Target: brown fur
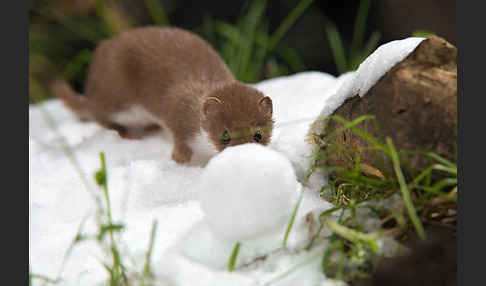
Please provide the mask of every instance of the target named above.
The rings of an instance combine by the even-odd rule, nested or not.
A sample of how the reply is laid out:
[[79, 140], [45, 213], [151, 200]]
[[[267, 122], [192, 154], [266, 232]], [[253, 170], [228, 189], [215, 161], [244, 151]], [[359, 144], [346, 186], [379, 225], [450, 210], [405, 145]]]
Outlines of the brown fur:
[[[138, 138], [144, 136], [144, 132], [158, 129], [158, 125], [162, 124], [170, 130], [174, 139], [173, 160], [180, 163], [189, 161], [193, 152], [186, 143], [203, 129], [209, 136], [216, 149], [220, 151], [229, 146], [255, 141], [255, 133], [259, 131], [262, 139], [260, 143], [269, 144], [273, 126], [272, 113], [272, 101], [254, 88], [236, 81], [228, 68], [211, 46], [199, 37], [189, 32], [175, 28], [144, 27], [123, 32], [114, 38], [103, 41], [97, 48], [88, 75], [85, 90], [85, 98], [78, 96], [67, 83], [61, 80], [54, 81], [52, 85], [53, 93], [60, 98], [83, 119], [95, 120], [104, 127], [117, 130], [120, 136], [127, 138]], [[135, 105], [147, 110], [157, 120], [147, 126], [125, 126], [113, 121], [112, 116]], [[225, 130], [233, 136], [228, 144], [222, 144], [221, 135]]]

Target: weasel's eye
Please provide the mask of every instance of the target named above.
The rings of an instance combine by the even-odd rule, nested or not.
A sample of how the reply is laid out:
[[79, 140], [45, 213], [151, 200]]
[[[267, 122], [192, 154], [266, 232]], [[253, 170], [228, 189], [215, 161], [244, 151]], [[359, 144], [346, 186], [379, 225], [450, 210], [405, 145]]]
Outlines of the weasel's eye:
[[257, 132], [257, 133], [254, 134], [253, 138], [256, 142], [260, 143], [262, 140], [262, 136], [261, 134]]
[[226, 145], [231, 141], [231, 137], [228, 132], [228, 131], [225, 130], [221, 135], [221, 138], [220, 139], [222, 143]]

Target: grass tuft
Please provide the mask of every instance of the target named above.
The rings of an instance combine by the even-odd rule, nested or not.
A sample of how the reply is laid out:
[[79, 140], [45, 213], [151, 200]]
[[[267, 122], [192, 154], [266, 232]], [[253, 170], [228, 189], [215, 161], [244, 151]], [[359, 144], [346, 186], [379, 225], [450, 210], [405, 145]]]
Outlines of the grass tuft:
[[[378, 235], [390, 235], [404, 243], [409, 235], [408, 231], [409, 227], [423, 240], [427, 239], [425, 224], [440, 225], [449, 229], [455, 230], [455, 211], [457, 207], [457, 164], [432, 152], [411, 150], [397, 150], [390, 138], [381, 139], [379, 128], [373, 116], [362, 116], [349, 121], [339, 116], [332, 116], [327, 119], [339, 122], [341, 127], [332, 132], [313, 138], [318, 150], [313, 155], [307, 174], [309, 176], [316, 170], [327, 170], [331, 174], [327, 185], [322, 187], [321, 196], [334, 203], [335, 207], [321, 213], [319, 218], [320, 226], [304, 249], [311, 250], [324, 227], [332, 231], [328, 246], [322, 257], [322, 268], [326, 276], [346, 281], [353, 281], [370, 275], [380, 259], [380, 250], [377, 243]], [[364, 232], [357, 216], [356, 208], [368, 207], [381, 219], [381, 226], [373, 233]], [[346, 147], [335, 141], [344, 131], [351, 132], [367, 141], [368, 147]], [[414, 170], [407, 161], [409, 155], [427, 157], [431, 164], [421, 172]], [[362, 162], [360, 155], [363, 150], [370, 150], [374, 152], [377, 164], [373, 166], [366, 162]], [[330, 156], [340, 156], [350, 162], [345, 166], [334, 166], [327, 163]], [[379, 136], [375, 137], [369, 134], [365, 128], [370, 120]], [[326, 218], [337, 210], [342, 210], [337, 223]], [[388, 198], [399, 196], [395, 206], [386, 205]], [[435, 216], [444, 220], [432, 220]]]
[[326, 21], [325, 32], [334, 61], [339, 73], [342, 74], [346, 72], [356, 70], [359, 66], [376, 48], [381, 37], [381, 33], [378, 31], [373, 31], [368, 40], [364, 43], [366, 23], [371, 4], [371, 0], [361, 0], [360, 3], [355, 21], [351, 44], [345, 48], [344, 41], [335, 24], [329, 20]]
[[[203, 25], [198, 29], [202, 36], [211, 42], [214, 47], [218, 50], [232, 72], [238, 80], [249, 83], [256, 82], [263, 79], [305, 70], [305, 66], [299, 54], [293, 49], [281, 43], [284, 36], [295, 22], [307, 9], [314, 0], [301, 0], [281, 23], [273, 33], [269, 33], [269, 24], [265, 21], [264, 16], [267, 6], [267, 1], [251, 0], [245, 6], [242, 11], [241, 15], [235, 23], [229, 23], [213, 19], [210, 15], [205, 15]], [[279, 61], [275, 60], [279, 57]]]
[[108, 189], [108, 178], [106, 169], [106, 165], [105, 156], [104, 152], [100, 152], [101, 169], [97, 171], [95, 176], [98, 184], [103, 187], [103, 192], [105, 200], [106, 211], [107, 225], [102, 225], [100, 229], [99, 235], [100, 241], [104, 235], [104, 233], [108, 232], [110, 236], [110, 243], [109, 247], [112, 257], [112, 265], [105, 268], [109, 271], [110, 277], [109, 284], [114, 286], [117, 285], [123, 285], [127, 284], [125, 270], [121, 260], [120, 253], [118, 247], [114, 238], [114, 232], [119, 231], [123, 229], [123, 225], [115, 225], [112, 223], [111, 208]]

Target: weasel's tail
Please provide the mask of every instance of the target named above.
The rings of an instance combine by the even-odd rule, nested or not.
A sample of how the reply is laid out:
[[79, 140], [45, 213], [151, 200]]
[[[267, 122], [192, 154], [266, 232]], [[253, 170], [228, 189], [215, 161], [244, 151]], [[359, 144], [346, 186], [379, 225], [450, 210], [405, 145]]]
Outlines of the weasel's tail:
[[76, 113], [81, 120], [91, 120], [92, 118], [91, 114], [87, 105], [87, 99], [82, 97], [64, 80], [57, 79], [51, 82], [50, 87], [53, 95], [62, 100], [66, 106]]

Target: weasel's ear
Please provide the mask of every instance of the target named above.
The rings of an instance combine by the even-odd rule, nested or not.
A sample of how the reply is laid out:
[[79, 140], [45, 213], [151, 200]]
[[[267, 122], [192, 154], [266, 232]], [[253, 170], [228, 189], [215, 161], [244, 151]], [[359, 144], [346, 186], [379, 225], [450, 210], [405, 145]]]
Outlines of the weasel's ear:
[[214, 114], [218, 107], [218, 106], [222, 104], [221, 100], [215, 97], [209, 97], [205, 99], [203, 104], [202, 106], [202, 110], [205, 117], [206, 115], [206, 117], [212, 114]]
[[263, 114], [269, 115], [271, 116], [273, 112], [272, 100], [267, 96], [266, 96], [260, 100], [259, 103], [259, 107]]

